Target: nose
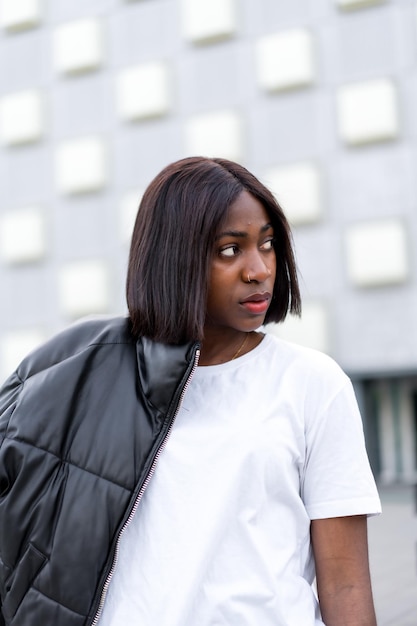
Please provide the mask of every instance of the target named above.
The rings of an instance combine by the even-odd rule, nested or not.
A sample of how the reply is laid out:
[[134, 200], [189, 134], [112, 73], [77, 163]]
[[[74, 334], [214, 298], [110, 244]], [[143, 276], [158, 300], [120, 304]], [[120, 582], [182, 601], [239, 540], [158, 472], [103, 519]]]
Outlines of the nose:
[[272, 273], [271, 263], [269, 263], [260, 253], [256, 253], [251, 255], [242, 271], [242, 278], [244, 282], [253, 282], [262, 283], [270, 277]]

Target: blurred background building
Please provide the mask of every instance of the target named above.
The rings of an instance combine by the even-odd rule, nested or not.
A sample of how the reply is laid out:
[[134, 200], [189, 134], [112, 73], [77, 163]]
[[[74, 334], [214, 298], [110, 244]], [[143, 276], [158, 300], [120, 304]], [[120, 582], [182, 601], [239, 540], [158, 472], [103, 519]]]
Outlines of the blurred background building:
[[417, 470], [417, 1], [411, 0], [0, 0], [0, 371], [3, 379], [30, 349], [77, 318], [92, 313], [125, 313], [124, 282], [130, 232], [142, 191], [163, 166], [176, 159], [193, 154], [228, 157], [243, 163], [274, 191], [293, 225], [304, 300], [303, 321], [290, 321], [269, 330], [331, 354], [352, 377], [363, 412], [368, 448], [374, 472], [381, 482], [414, 482]]

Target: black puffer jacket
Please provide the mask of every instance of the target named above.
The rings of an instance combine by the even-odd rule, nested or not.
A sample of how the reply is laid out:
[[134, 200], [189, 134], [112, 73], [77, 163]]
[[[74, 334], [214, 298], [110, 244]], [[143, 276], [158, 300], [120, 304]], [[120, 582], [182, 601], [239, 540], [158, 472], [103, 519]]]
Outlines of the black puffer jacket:
[[103, 596], [114, 559], [118, 537], [144, 489], [156, 456], [166, 436], [197, 358], [198, 345], [166, 346], [144, 339], [136, 341], [130, 333], [128, 319], [117, 318], [84, 321], [63, 332], [26, 358], [0, 391], [0, 589], [3, 618], [0, 623], [9, 626], [85, 626], [97, 623]]

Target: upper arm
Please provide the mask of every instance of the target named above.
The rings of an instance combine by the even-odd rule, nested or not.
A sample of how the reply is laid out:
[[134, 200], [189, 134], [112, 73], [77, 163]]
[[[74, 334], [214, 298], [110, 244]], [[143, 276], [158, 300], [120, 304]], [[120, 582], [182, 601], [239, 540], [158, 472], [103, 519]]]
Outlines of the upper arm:
[[375, 614], [373, 604], [369, 569], [367, 531], [367, 516], [353, 516], [312, 520], [311, 531], [312, 543], [316, 567], [317, 587], [321, 612], [326, 626], [335, 626], [339, 625], [348, 626], [376, 626]]
[[15, 371], [4, 383], [0, 388], [0, 445], [2, 444], [6, 434], [11, 416], [12, 415], [22, 389], [23, 382]]

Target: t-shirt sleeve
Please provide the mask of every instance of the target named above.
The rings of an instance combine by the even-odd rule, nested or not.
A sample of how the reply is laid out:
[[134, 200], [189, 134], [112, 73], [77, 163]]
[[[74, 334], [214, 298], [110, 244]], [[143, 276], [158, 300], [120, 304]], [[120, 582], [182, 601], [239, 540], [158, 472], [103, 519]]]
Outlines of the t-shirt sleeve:
[[374, 515], [381, 512], [381, 505], [365, 447], [363, 424], [352, 385], [349, 379], [344, 376], [343, 381], [337, 392], [319, 410], [307, 409], [308, 419], [306, 423], [306, 455], [301, 484], [303, 501], [310, 519], [316, 519], [357, 515]]

